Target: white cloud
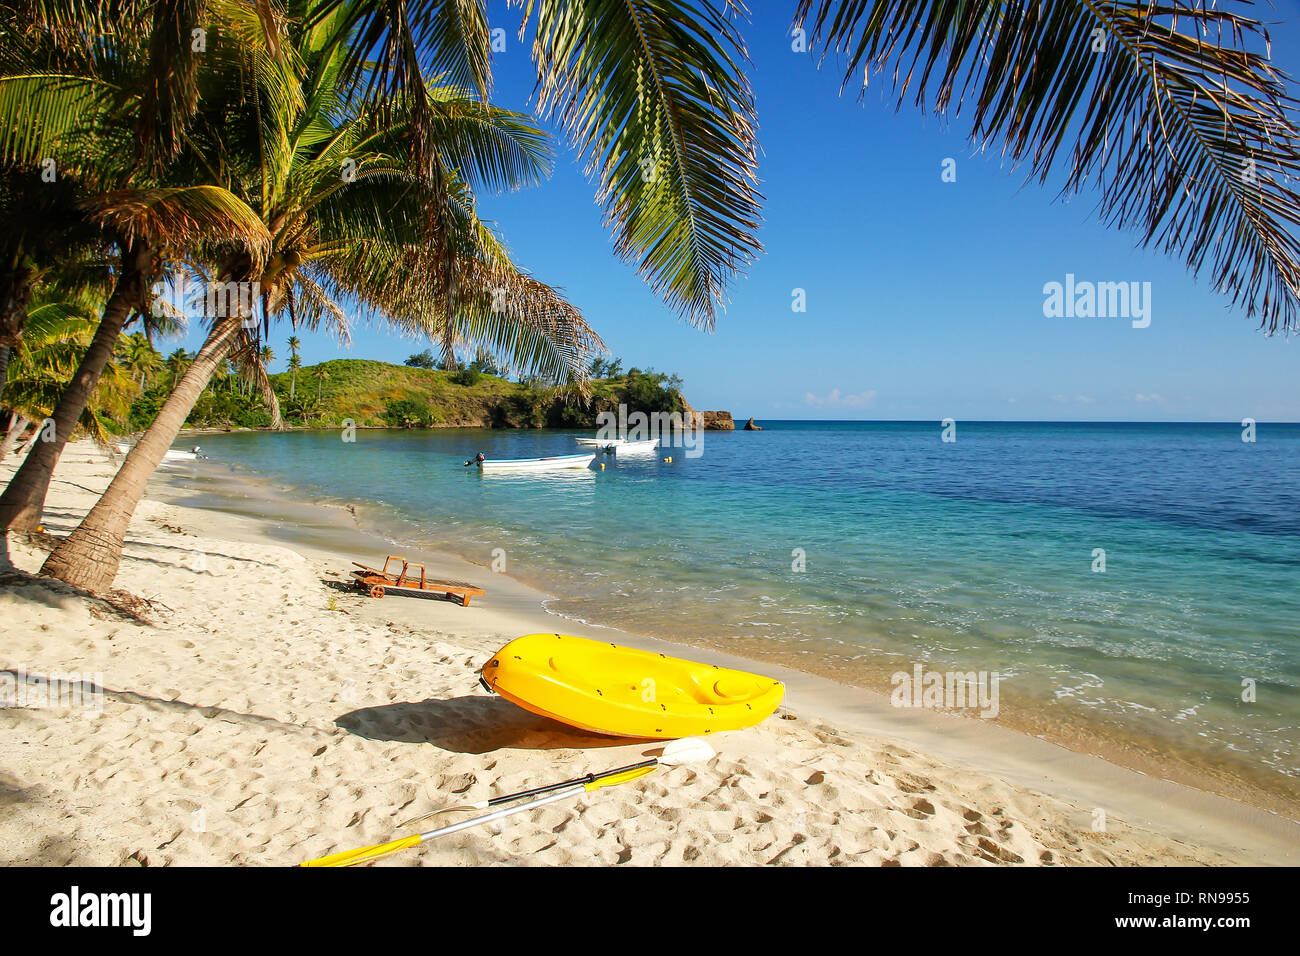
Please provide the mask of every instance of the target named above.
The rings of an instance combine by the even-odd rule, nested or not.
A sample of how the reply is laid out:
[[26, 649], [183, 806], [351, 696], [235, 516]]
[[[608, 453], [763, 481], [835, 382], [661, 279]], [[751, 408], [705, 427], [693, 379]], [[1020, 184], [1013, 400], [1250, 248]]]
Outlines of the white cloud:
[[1075, 401], [1080, 404], [1092, 404], [1096, 401], [1093, 397], [1085, 395], [1075, 395]]
[[1164, 403], [1164, 397], [1157, 393], [1144, 394], [1143, 393], [1136, 393], [1135, 400], [1141, 403]]
[[805, 403], [810, 406], [817, 406], [857, 408], [865, 407], [871, 404], [877, 394], [877, 390], [869, 390], [852, 394], [844, 394], [837, 388], [824, 397], [818, 396], [810, 392], [805, 394]]

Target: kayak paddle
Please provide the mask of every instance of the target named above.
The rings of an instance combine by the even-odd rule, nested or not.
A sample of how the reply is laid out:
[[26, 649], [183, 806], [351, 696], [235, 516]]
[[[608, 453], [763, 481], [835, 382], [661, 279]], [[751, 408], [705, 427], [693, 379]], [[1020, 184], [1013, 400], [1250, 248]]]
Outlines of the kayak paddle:
[[342, 852], [299, 864], [304, 867], [345, 867], [373, 861], [403, 849], [417, 846], [429, 840], [503, 818], [608, 786], [617, 785], [648, 774], [656, 768], [652, 765], [643, 765], [601, 775], [590, 781], [563, 787], [531, 801], [420, 834], [416, 834], [386, 843]]
[[657, 760], [652, 758], [636, 764], [620, 767], [603, 774], [590, 774], [556, 783], [495, 797], [485, 800], [437, 809], [399, 824], [400, 828], [409, 827], [440, 814], [449, 812], [486, 809], [516, 800], [536, 796], [574, 785], [591, 783], [599, 779], [647, 767], [652, 768], [657, 765]]
[[708, 743], [698, 738], [684, 738], [670, 742], [665, 746], [660, 756], [631, 765], [614, 769], [602, 775], [590, 774], [556, 783], [491, 798], [486, 800], [436, 809], [399, 824], [400, 828], [410, 827], [443, 813], [486, 809], [516, 800], [539, 795], [579, 783], [588, 783], [602, 776], [609, 776], [645, 767], [669, 766], [711, 759], [716, 753]]

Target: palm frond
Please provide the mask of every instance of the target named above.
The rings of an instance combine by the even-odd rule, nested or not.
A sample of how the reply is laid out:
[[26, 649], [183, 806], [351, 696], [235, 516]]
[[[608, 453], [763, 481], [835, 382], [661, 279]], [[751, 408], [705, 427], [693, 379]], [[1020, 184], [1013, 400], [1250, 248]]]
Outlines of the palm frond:
[[160, 171], [167, 160], [173, 158], [181, 147], [183, 131], [198, 104], [198, 61], [194, 31], [201, 28], [207, 0], [155, 0], [148, 45], [147, 68], [143, 76], [141, 105], [137, 115], [136, 132], [142, 161], [153, 171]]
[[271, 248], [271, 237], [260, 217], [240, 199], [221, 187], [204, 185], [188, 187], [120, 190], [86, 199], [84, 206], [93, 219], [112, 231], [127, 244], [142, 241], [159, 248], [176, 247], [203, 240], [238, 244], [251, 256], [255, 265], [264, 262]]
[[808, 21], [813, 41], [844, 57], [846, 82], [866, 82], [868, 72], [891, 70], [900, 105], [910, 89], [917, 105], [956, 115], [970, 99], [972, 139], [981, 146], [998, 143], [1013, 162], [1026, 161], [1041, 183], [1063, 165], [1067, 193], [1092, 184], [1100, 193], [1099, 212], [1106, 224], [1136, 230], [1141, 244], [1182, 259], [1194, 275], [1207, 270], [1216, 288], [1270, 332], [1300, 329], [1300, 203], [1294, 186], [1300, 174], [1294, 99], [1289, 78], [1268, 59], [1268, 32], [1261, 22], [1200, 0], [969, 0], [959, 4], [935, 0], [800, 0], [795, 22]]
[[344, 345], [352, 343], [347, 313], [304, 269], [295, 269], [289, 283], [276, 286], [274, 293], [268, 301], [268, 309], [273, 318], [288, 311], [295, 317], [295, 328], [315, 331], [324, 326]]
[[488, 24], [481, 0], [322, 0], [308, 16], [310, 24], [342, 11], [341, 31], [351, 35], [343, 70], [353, 79], [365, 79], [370, 85], [369, 93], [380, 92], [401, 100], [423, 93], [425, 74], [440, 75], [456, 85], [474, 89], [485, 101], [491, 89], [491, 54]]
[[73, 132], [86, 129], [96, 111], [114, 100], [120, 91], [114, 86], [96, 78], [45, 72], [30, 72], [0, 77], [0, 162], [34, 166], [49, 158], [57, 161], [56, 173], [77, 168], [78, 150], [59, 148]]
[[432, 103], [431, 136], [445, 169], [454, 170], [469, 186], [504, 192], [539, 184], [550, 176], [553, 168], [554, 152], [550, 137], [528, 115], [482, 102], [460, 89], [441, 86], [429, 90]]
[[451, 290], [443, 285], [444, 270], [428, 247], [367, 240], [339, 245], [332, 255], [320, 259], [314, 265], [327, 286], [357, 298], [363, 318], [387, 324], [415, 337], [441, 344], [446, 340], [486, 348], [521, 372], [560, 382], [577, 381], [584, 386], [591, 356], [605, 349], [603, 343], [575, 306], [567, 302], [559, 291], [506, 264], [469, 257], [458, 257], [451, 272], [456, 282]]
[[726, 283], [759, 255], [760, 196], [756, 176], [756, 122], [752, 92], [740, 66], [748, 57], [731, 15], [744, 9], [730, 1], [724, 14], [711, 4], [668, 0], [624, 0], [599, 4], [571, 0], [513, 0], [526, 9], [526, 21], [537, 13], [533, 55], [539, 70], [539, 110], [558, 118], [587, 162], [587, 174], [597, 180], [607, 226], [613, 226], [616, 252], [634, 264], [653, 290], [692, 323], [711, 328], [726, 303]]
[[556, 384], [576, 383], [583, 398], [588, 397], [588, 373], [592, 358], [606, 351], [603, 341], [578, 310], [556, 289], [512, 268], [491, 267], [472, 260], [458, 269], [458, 289], [450, 310], [433, 316], [433, 327], [424, 329], [435, 342], [442, 334], [475, 349], [484, 349], [526, 375], [534, 375]]
[[261, 358], [261, 341], [247, 329], [242, 329], [232, 351], [230, 358], [240, 370], [257, 388], [269, 410], [271, 417], [270, 428], [274, 431], [284, 430], [284, 425], [278, 398], [272, 387], [265, 365]]

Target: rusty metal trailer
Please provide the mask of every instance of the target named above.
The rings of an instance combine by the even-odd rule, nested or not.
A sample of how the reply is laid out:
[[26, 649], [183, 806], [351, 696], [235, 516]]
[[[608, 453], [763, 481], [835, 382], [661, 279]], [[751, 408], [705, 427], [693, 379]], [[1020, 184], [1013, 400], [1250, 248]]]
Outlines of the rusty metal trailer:
[[[382, 569], [375, 569], [357, 562], [352, 562], [359, 570], [350, 572], [362, 589], [368, 589], [371, 598], [382, 599], [388, 591], [405, 594], [445, 594], [448, 598], [457, 597], [462, 606], [468, 606], [472, 597], [485, 595], [485, 590], [464, 582], [446, 581], [427, 578], [424, 564], [414, 564], [398, 556], [388, 555]], [[390, 567], [395, 562], [400, 563], [401, 571], [390, 571]], [[418, 568], [418, 578], [414, 574]]]

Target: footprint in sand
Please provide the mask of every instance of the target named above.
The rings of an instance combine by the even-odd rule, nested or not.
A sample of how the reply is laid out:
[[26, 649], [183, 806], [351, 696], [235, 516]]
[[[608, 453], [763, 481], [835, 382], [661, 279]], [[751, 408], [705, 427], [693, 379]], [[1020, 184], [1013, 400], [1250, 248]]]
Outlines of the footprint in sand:
[[931, 802], [925, 799], [920, 799], [913, 804], [911, 808], [905, 811], [910, 816], [916, 819], [923, 819], [934, 816], [935, 812], [935, 807]]
[[442, 775], [437, 783], [436, 791], [458, 794], [465, 793], [478, 782], [477, 777], [471, 772], [452, 775]]
[[1008, 863], [1019, 864], [1024, 862], [1023, 858], [1006, 847], [1000, 847], [990, 839], [986, 837], [979, 837], [977, 855], [991, 862], [998, 863]]
[[918, 795], [936, 790], [936, 786], [923, 779], [912, 777], [908, 775], [900, 775], [893, 778], [895, 786], [902, 792]]

